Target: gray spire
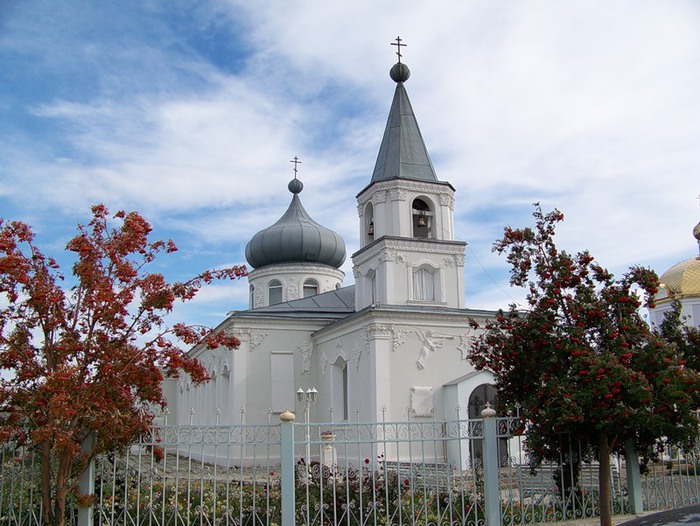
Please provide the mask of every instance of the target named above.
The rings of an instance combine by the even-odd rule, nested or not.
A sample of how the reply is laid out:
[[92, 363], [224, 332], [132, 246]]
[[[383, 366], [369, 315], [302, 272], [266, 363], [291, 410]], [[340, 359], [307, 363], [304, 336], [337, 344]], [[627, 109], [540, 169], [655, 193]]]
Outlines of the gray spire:
[[405, 88], [404, 83], [410, 75], [410, 71], [405, 64], [399, 62], [391, 68], [390, 75], [397, 84], [390, 112], [371, 181], [374, 182], [399, 178], [404, 179], [436, 182], [438, 180], [421, 134]]

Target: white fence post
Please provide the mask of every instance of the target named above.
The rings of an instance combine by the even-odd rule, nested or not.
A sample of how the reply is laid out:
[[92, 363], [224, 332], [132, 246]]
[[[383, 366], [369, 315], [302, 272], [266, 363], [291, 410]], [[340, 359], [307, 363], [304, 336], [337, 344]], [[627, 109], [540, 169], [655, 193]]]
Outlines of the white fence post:
[[280, 430], [281, 481], [282, 515], [281, 526], [295, 526], [295, 475], [294, 452], [294, 428], [295, 414], [289, 411], [285, 411], [280, 416], [281, 423]]
[[643, 511], [643, 503], [641, 485], [641, 479], [639, 457], [634, 444], [633, 440], [628, 440], [625, 444], [625, 451], [628, 498], [630, 506], [630, 511], [635, 514], [641, 513]]
[[497, 428], [496, 411], [488, 405], [481, 413], [483, 425], [483, 464], [485, 521], [487, 526], [500, 526], [501, 522], [500, 490]]
[[[95, 492], [95, 462], [92, 458], [88, 465], [79, 478], [79, 491], [81, 495], [93, 495]], [[78, 526], [93, 526], [93, 521], [94, 505], [87, 506], [78, 508]], [[85, 439], [81, 446], [81, 450], [86, 453], [91, 453], [94, 446], [94, 436], [91, 432]]]

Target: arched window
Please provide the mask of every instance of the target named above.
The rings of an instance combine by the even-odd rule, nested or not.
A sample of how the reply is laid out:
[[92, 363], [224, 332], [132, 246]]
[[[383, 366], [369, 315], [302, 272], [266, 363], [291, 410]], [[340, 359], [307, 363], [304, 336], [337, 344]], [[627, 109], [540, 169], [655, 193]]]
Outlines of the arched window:
[[435, 274], [432, 270], [425, 268], [418, 268], [413, 271], [413, 299], [421, 301], [435, 301]]
[[368, 287], [367, 291], [369, 299], [371, 304], [375, 303], [377, 299], [377, 284], [376, 271], [372, 268], [367, 274], [367, 280], [368, 278], [367, 287]]
[[419, 198], [415, 198], [412, 204], [412, 225], [413, 237], [422, 238], [427, 238], [431, 237], [432, 223], [432, 218], [433, 214], [428, 203]]
[[319, 290], [318, 284], [315, 280], [309, 279], [304, 282], [303, 287], [303, 297], [310, 297], [318, 294]]
[[347, 362], [342, 356], [338, 356], [332, 365], [331, 370], [331, 396], [332, 406], [337, 408], [341, 411], [340, 415], [343, 421], [347, 421], [349, 417], [348, 376], [348, 371]]
[[251, 309], [256, 307], [255, 306], [255, 289], [253, 285], [250, 285], [249, 290], [249, 305]]
[[372, 242], [375, 238], [375, 231], [374, 216], [373, 207], [372, 203], [368, 203], [365, 209], [364, 214], [364, 221], [365, 243], [368, 244]]
[[[474, 389], [469, 397], [468, 404], [468, 415], [469, 419], [476, 419], [481, 418], [481, 411], [485, 408], [487, 403], [499, 413], [498, 394], [496, 387], [490, 384], [481, 384]], [[477, 439], [472, 442], [472, 452], [473, 458], [483, 462], [483, 439]], [[507, 451], [507, 439], [500, 438], [498, 448], [500, 461], [502, 466], [506, 465], [508, 455], [502, 458], [501, 452]]]
[[277, 304], [282, 302], [282, 283], [278, 280], [271, 280], [268, 285], [268, 305], [272, 305]]

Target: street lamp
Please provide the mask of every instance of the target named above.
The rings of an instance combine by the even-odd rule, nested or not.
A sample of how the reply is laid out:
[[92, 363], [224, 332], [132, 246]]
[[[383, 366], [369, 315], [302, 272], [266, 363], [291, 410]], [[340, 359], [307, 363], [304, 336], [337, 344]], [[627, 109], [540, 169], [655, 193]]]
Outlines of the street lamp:
[[310, 461], [310, 449], [311, 451], [310, 442], [310, 406], [316, 403], [318, 392], [314, 386], [304, 391], [301, 387], [296, 391], [298, 401], [305, 404], [306, 445], [306, 450], [305, 465], [307, 478], [308, 480]]

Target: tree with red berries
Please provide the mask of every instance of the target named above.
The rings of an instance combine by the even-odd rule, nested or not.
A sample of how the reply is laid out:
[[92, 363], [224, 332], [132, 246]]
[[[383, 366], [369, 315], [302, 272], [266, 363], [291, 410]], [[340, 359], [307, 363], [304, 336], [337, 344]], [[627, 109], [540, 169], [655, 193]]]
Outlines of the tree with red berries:
[[152, 226], [136, 212], [118, 212], [112, 217], [103, 205], [93, 206], [91, 222], [81, 227], [65, 248], [75, 256], [70, 287], [66, 285], [56, 260], [41, 253], [30, 227], [20, 222], [0, 221], [0, 408], [5, 415], [0, 420], [0, 441], [32, 447], [41, 459], [43, 524], [63, 526], [67, 495], [74, 494], [81, 505], [89, 504], [92, 496], [78, 495], [77, 480], [95, 455], [105, 452], [122, 450], [149, 429], [154, 417], [149, 407], [164, 407], [166, 403], [161, 387], [164, 376], [176, 376], [184, 371], [196, 384], [209, 379], [203, 366], [185, 351], [194, 344], [235, 348], [241, 343], [233, 337], [201, 326], [168, 325], [164, 318], [177, 301], [191, 301], [202, 286], [218, 279], [233, 279], [245, 275], [245, 266], [205, 272], [183, 283], [168, 283], [162, 275], [148, 270], [159, 254], [177, 251], [172, 241], [148, 241]]
[[495, 374], [500, 402], [513, 409], [518, 406], [528, 432], [526, 447], [535, 463], [546, 461], [561, 462], [563, 447], [579, 441], [598, 458], [601, 525], [611, 525], [610, 478], [609, 456], [631, 439], [640, 450], [650, 448], [660, 436], [678, 443], [688, 443], [697, 437], [698, 423], [693, 411], [700, 407], [700, 373], [686, 364], [684, 354], [677, 343], [652, 330], [640, 314], [641, 305], [652, 306], [659, 280], [653, 271], [639, 267], [632, 268], [617, 280], [586, 251], [573, 255], [558, 249], [554, 241], [556, 225], [564, 218], [558, 210], [545, 214], [536, 204], [534, 228], [505, 228], [503, 237], [494, 244], [493, 251], [506, 255], [511, 268], [510, 285], [527, 288], [527, 309], [519, 309], [513, 304], [507, 312], [501, 310], [474, 342], [470, 359], [477, 369], [488, 369]]

